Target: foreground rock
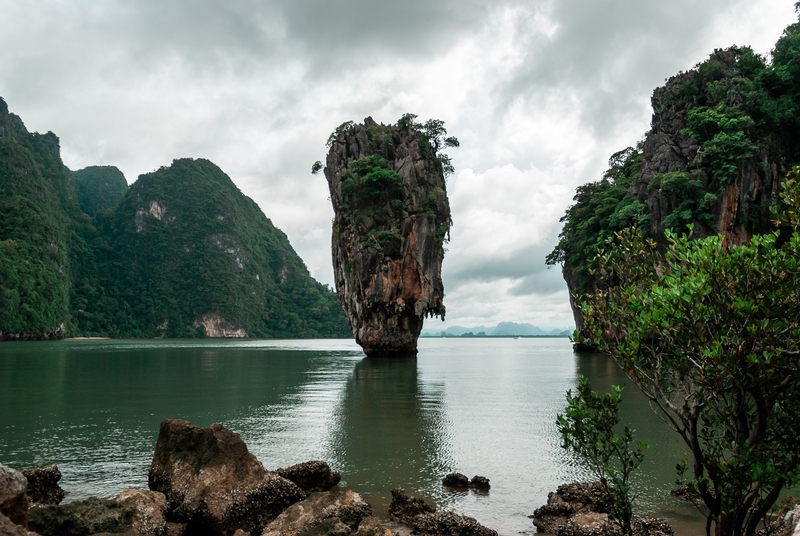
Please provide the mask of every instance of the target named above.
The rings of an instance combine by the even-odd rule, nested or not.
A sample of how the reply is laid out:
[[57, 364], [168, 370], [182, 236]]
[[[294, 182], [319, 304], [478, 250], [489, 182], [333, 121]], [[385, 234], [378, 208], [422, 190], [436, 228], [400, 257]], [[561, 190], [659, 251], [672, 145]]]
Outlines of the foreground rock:
[[27, 511], [29, 506], [29, 502], [26, 493], [28, 484], [25, 476], [21, 473], [13, 469], [0, 464], [0, 514], [4, 515], [13, 523], [24, 527], [27, 526]]
[[444, 253], [443, 242], [452, 224], [441, 158], [436, 152], [442, 140], [434, 142], [414, 125], [396, 126], [379, 125], [369, 116], [361, 125], [342, 125], [331, 138], [325, 174], [335, 215], [333, 222], [333, 261], [337, 293], [356, 340], [368, 355], [417, 355], [417, 341], [426, 315], [445, 317], [441, 268]]
[[66, 505], [52, 506], [40, 506], [31, 508], [28, 513], [29, 518], [28, 527], [42, 536], [84, 536], [102, 533], [121, 533], [133, 531], [134, 509], [121, 505], [114, 501], [91, 498], [84, 501], [77, 501]]
[[307, 493], [314, 492], [325, 491], [335, 486], [341, 481], [341, 474], [332, 471], [327, 463], [323, 461], [310, 461], [291, 466], [287, 468], [282, 468], [277, 470], [278, 475], [286, 479], [291, 481]]
[[200, 428], [187, 421], [177, 420], [166, 420], [162, 422], [149, 475], [150, 489], [166, 495], [167, 517], [172, 521], [187, 524], [187, 530], [215, 534], [233, 534], [237, 529], [256, 534], [290, 505], [305, 498], [307, 494], [292, 482], [264, 469], [262, 465], [247, 449], [245, 444], [238, 435], [219, 424], [214, 424], [208, 428]]
[[31, 503], [35, 505], [42, 505], [47, 506], [60, 504], [67, 493], [58, 485], [62, 477], [61, 473], [57, 466], [54, 464], [44, 467], [40, 467], [25, 469], [21, 473], [26, 477], [28, 484], [27, 494]]
[[334, 491], [312, 493], [308, 498], [291, 506], [282, 513], [264, 529], [262, 536], [296, 536], [300, 534], [309, 535], [347, 535], [357, 531], [362, 520], [371, 515], [371, 508], [360, 495], [350, 490], [338, 490]]
[[410, 496], [401, 488], [395, 488], [392, 492], [392, 500], [389, 510], [390, 516], [397, 521], [411, 528], [413, 534], [420, 536], [497, 536], [497, 532], [480, 525], [474, 518], [447, 512], [437, 512], [435, 507], [429, 505], [420, 499]]
[[0, 514], [0, 535], [5, 536], [40, 536], [33, 532], [30, 532], [23, 526], [12, 522], [9, 518], [2, 514]]
[[[548, 503], [535, 511], [532, 517], [538, 532], [563, 536], [621, 536], [621, 531], [617, 525], [609, 520], [608, 515], [614, 509], [614, 498], [600, 482], [564, 484], [558, 487], [556, 492], [548, 493]], [[634, 536], [673, 536], [673, 530], [667, 522], [659, 518], [637, 518], [632, 521], [632, 529]]]
[[572, 483], [559, 486], [556, 492], [549, 493], [547, 504], [537, 509], [532, 516], [534, 524], [539, 532], [557, 534], [559, 526], [566, 525], [569, 520], [577, 516], [579, 524], [592, 525], [604, 522], [614, 506], [614, 501], [613, 497], [600, 482], [590, 482], [586, 483]]
[[786, 496], [781, 503], [780, 508], [775, 517], [774, 521], [770, 522], [766, 527], [757, 532], [757, 536], [794, 536], [800, 529], [800, 506], [792, 496]]
[[166, 506], [166, 496], [161, 492], [129, 489], [122, 492], [115, 499], [116, 504], [133, 509], [132, 529], [140, 534], [156, 536], [162, 536], [166, 533], [167, 523], [165, 518]]

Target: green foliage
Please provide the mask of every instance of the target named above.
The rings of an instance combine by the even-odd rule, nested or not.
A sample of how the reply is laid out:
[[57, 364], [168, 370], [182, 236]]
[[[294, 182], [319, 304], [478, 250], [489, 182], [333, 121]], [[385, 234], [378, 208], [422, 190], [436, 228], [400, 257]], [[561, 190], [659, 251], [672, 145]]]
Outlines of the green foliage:
[[128, 184], [122, 172], [114, 166], [91, 166], [71, 173], [71, 182], [81, 209], [90, 216], [95, 216], [98, 211], [113, 208], [122, 198], [128, 190]]
[[640, 143], [637, 147], [629, 147], [614, 154], [609, 160], [609, 168], [600, 181], [583, 185], [578, 188], [574, 198], [575, 202], [560, 221], [565, 223], [559, 238], [559, 243], [546, 259], [547, 264], [563, 263], [571, 268], [577, 280], [578, 290], [581, 294], [589, 291], [594, 278], [589, 272], [589, 260], [595, 256], [597, 251], [614, 232], [635, 223], [645, 228], [650, 220], [643, 204], [626, 194], [630, 184], [640, 173], [642, 158], [642, 147]]
[[682, 131], [682, 135], [695, 138], [703, 147], [703, 158], [707, 160], [712, 176], [724, 186], [732, 183], [746, 164], [751, 162], [761, 148], [748, 138], [747, 130], [754, 126], [753, 120], [741, 110], [720, 104], [713, 108], [700, 107], [689, 110], [687, 128]]
[[319, 173], [319, 171], [323, 169], [323, 165], [320, 160], [316, 161], [312, 164], [311, 173], [315, 175]]
[[634, 431], [626, 426], [620, 435], [614, 431], [619, 422], [618, 411], [623, 388], [618, 386], [612, 386], [612, 391], [602, 396], [592, 390], [588, 379], [580, 375], [577, 395], [573, 396], [571, 390], [566, 394], [567, 404], [564, 415], [557, 415], [557, 425], [562, 438], [562, 448], [572, 452], [586, 465], [596, 479], [602, 482], [615, 499], [614, 511], [608, 517], [618, 525], [623, 535], [632, 535], [631, 523], [633, 515], [633, 495], [630, 484], [630, 475], [641, 464], [647, 444], [633, 439]]
[[596, 258], [596, 275], [608, 286], [588, 297], [583, 306], [585, 341], [610, 354], [620, 365], [685, 442], [691, 454], [692, 488], [709, 510], [708, 534], [716, 523], [716, 535], [753, 535], [784, 488], [794, 485], [800, 475], [796, 443], [797, 422], [800, 417], [800, 318], [797, 314], [800, 297], [800, 169], [795, 168], [783, 185], [782, 206], [775, 214], [791, 231], [787, 238], [776, 233], [754, 236], [749, 244], [726, 246], [719, 235], [697, 240], [667, 232], [668, 250], [661, 254], [655, 244], [634, 230], [621, 231], [609, 243], [609, 248]]
[[392, 164], [379, 154], [372, 154], [351, 162], [348, 166], [348, 176], [342, 183], [342, 196], [351, 200], [350, 206], [370, 207], [374, 210], [382, 208], [385, 203], [395, 201], [402, 202], [405, 197], [402, 180], [399, 174], [392, 168]]
[[444, 120], [430, 119], [423, 123], [416, 122], [417, 115], [409, 113], [405, 113], [397, 122], [398, 127], [404, 130], [413, 130], [419, 132], [418, 143], [423, 155], [428, 156], [432, 155], [435, 159], [444, 178], [455, 172], [450, 156], [439, 151], [444, 148], [457, 148], [461, 146], [457, 138], [447, 136], [447, 132], [444, 126]]
[[675, 232], [685, 232], [695, 222], [699, 222], [709, 229], [713, 229], [715, 225], [715, 212], [717, 201], [717, 195], [706, 192], [699, 180], [685, 172], [671, 172], [654, 177], [649, 184], [650, 188], [673, 192], [677, 199], [681, 200], [680, 205], [662, 220], [662, 224], [665, 229], [671, 229]]
[[205, 334], [198, 322], [206, 315], [219, 315], [230, 329], [243, 328], [251, 337], [330, 337], [347, 336], [349, 331], [336, 296], [330, 289], [314, 281], [282, 232], [274, 227], [252, 200], [243, 195], [219, 168], [207, 160], [180, 159], [169, 166], [141, 176], [115, 210], [99, 214], [95, 242], [98, 275], [91, 299], [84, 300], [77, 315], [78, 330], [85, 334], [102, 334], [117, 337], [195, 337]]

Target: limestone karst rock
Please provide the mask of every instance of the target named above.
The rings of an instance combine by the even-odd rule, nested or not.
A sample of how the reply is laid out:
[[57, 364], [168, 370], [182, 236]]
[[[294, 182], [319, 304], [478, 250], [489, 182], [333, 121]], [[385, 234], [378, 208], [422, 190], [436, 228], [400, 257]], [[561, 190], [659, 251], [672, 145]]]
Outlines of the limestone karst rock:
[[357, 342], [368, 356], [383, 355], [393, 356], [416, 355], [417, 341], [426, 315], [445, 317], [441, 269], [444, 252], [443, 244], [451, 226], [451, 217], [445, 182], [445, 173], [452, 170], [447, 157], [438, 152], [441, 147], [458, 146], [456, 138], [444, 138], [445, 132], [441, 121], [431, 120], [423, 125], [413, 121], [415, 116], [408, 114], [395, 125], [377, 124], [370, 116], [361, 124], [345, 123], [331, 136], [325, 171], [335, 215], [333, 222], [333, 263], [337, 293]]

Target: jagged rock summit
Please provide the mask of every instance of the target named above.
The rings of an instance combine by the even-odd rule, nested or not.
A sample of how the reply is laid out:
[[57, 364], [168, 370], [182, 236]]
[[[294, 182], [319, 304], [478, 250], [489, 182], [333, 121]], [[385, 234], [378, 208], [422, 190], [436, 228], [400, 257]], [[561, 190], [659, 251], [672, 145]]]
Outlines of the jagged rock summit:
[[407, 113], [396, 125], [381, 125], [368, 116], [362, 124], [344, 123], [331, 135], [325, 171], [335, 215], [333, 222], [332, 253], [337, 293], [356, 340], [368, 356], [393, 356], [416, 355], [417, 341], [426, 315], [445, 317], [441, 268], [444, 255], [443, 244], [451, 226], [451, 217], [444, 176], [452, 170], [449, 158], [438, 152], [441, 147], [458, 147], [456, 138], [446, 138], [442, 121], [430, 120], [424, 124], [414, 122], [415, 116]]

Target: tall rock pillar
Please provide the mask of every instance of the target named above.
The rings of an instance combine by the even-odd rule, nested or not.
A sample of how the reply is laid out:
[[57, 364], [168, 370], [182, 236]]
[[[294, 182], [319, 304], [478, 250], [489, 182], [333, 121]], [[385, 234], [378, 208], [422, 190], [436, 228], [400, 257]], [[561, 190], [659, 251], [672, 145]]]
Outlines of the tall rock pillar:
[[458, 146], [455, 138], [445, 138], [441, 122], [418, 124], [413, 122], [413, 116], [404, 116], [399, 125], [383, 126], [368, 118], [361, 124], [345, 123], [330, 138], [325, 173], [334, 210], [332, 248], [336, 290], [356, 340], [368, 356], [397, 356], [416, 355], [418, 338], [426, 315], [445, 317], [441, 269], [444, 253], [443, 244], [451, 226], [451, 217], [444, 176], [450, 165], [447, 157], [438, 153], [439, 147]]

